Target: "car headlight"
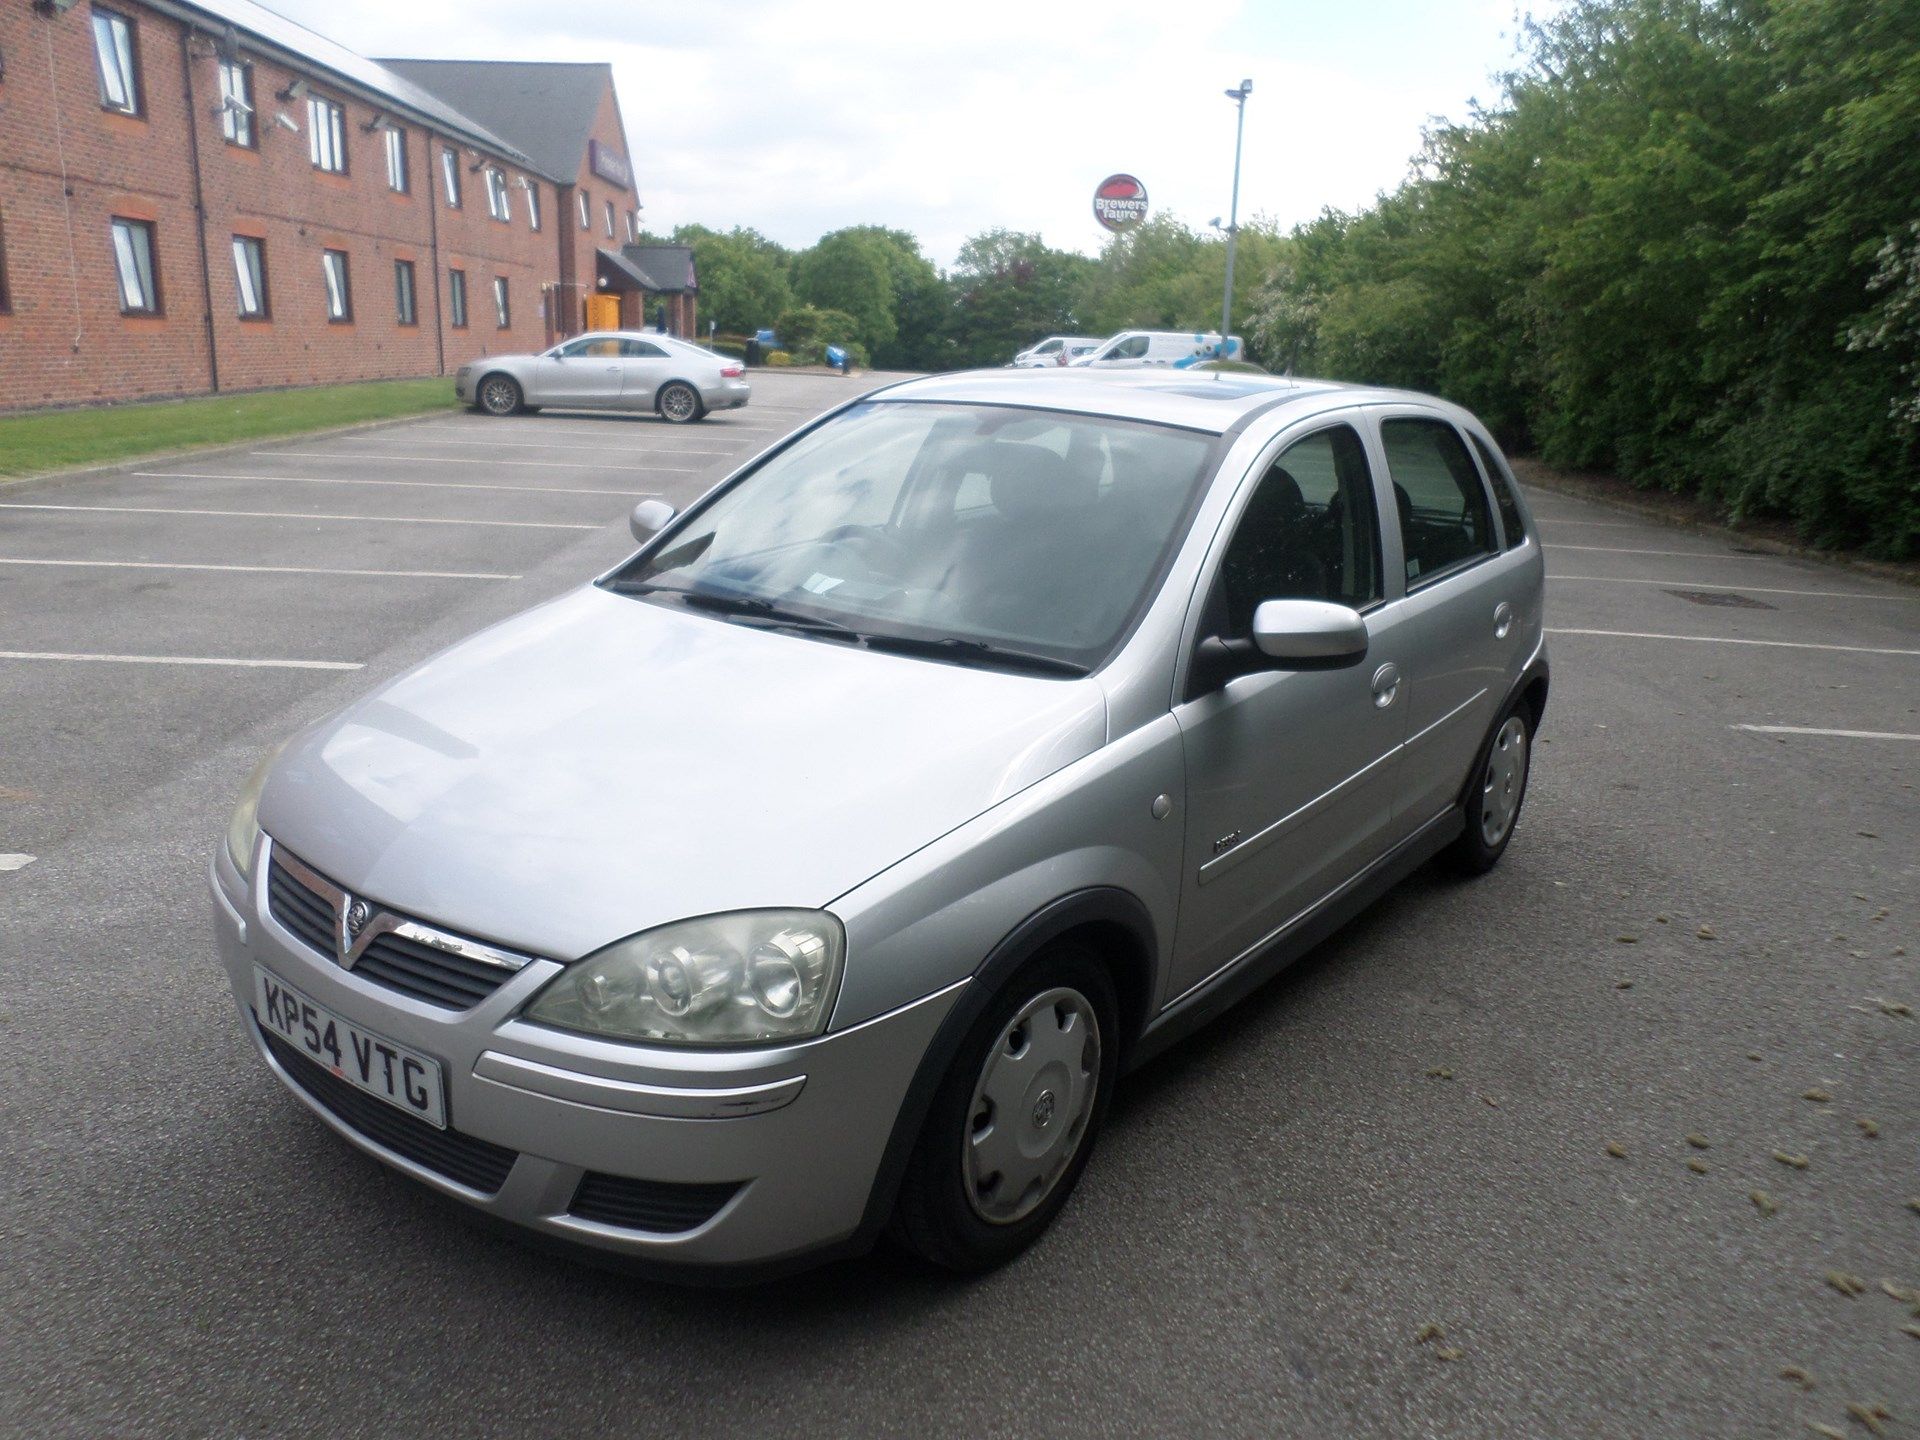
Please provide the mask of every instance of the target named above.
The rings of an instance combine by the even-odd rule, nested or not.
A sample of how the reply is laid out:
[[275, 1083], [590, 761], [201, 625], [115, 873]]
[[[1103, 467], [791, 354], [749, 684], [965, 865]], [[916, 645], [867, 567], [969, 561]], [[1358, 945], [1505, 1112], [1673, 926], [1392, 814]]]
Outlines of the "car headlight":
[[260, 760], [245, 783], [227, 829], [225, 842], [229, 858], [243, 879], [250, 879], [253, 859], [259, 836], [258, 809], [264, 786], [272, 765], [284, 748], [284, 744], [273, 748]]
[[524, 1013], [528, 1020], [611, 1039], [698, 1045], [740, 1045], [808, 1037], [823, 1030], [840, 978], [845, 945], [842, 923], [830, 913], [807, 910], [755, 910], [678, 922], [622, 940], [571, 965], [536, 996]]

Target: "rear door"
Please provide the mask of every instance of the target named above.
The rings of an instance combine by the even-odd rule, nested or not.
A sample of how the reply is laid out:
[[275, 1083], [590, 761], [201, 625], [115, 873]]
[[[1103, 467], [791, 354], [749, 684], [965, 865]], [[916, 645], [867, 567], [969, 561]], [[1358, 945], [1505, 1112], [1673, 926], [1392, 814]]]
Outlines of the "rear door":
[[1310, 598], [1350, 605], [1368, 618], [1369, 653], [1357, 666], [1328, 670], [1264, 670], [1182, 698], [1176, 706], [1187, 772], [1187, 821], [1177, 955], [1168, 994], [1176, 998], [1263, 942], [1380, 856], [1390, 842], [1398, 748], [1405, 729], [1393, 663], [1403, 650], [1397, 609], [1388, 603], [1376, 488], [1359, 429], [1342, 418], [1270, 447], [1256, 466], [1208, 561], [1196, 602], [1202, 607], [1193, 632], [1195, 647], [1209, 637], [1250, 638], [1252, 611], [1265, 599]]
[[1406, 732], [1395, 831], [1401, 837], [1445, 811], [1458, 797], [1506, 693], [1509, 656], [1521, 641], [1515, 606], [1516, 566], [1503, 560], [1490, 495], [1464, 435], [1445, 415], [1415, 406], [1387, 406], [1373, 410], [1374, 440], [1390, 487], [1399, 563], [1404, 569], [1405, 598], [1394, 607], [1403, 613]]

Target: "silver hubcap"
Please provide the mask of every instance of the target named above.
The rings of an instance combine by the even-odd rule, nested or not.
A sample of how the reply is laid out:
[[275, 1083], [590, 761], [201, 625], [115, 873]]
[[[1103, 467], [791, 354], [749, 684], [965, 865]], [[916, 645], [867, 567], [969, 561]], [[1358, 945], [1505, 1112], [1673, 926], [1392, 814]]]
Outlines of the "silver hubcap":
[[1524, 723], [1517, 715], [1507, 720], [1495, 738], [1484, 779], [1480, 813], [1480, 822], [1483, 839], [1489, 847], [1500, 845], [1511, 828], [1523, 796], [1527, 777], [1528, 759], [1527, 731]]
[[692, 392], [684, 386], [672, 386], [661, 396], [661, 410], [671, 420], [677, 421], [691, 419], [696, 407], [696, 401]]
[[515, 407], [515, 395], [512, 383], [501, 378], [487, 382], [483, 389], [483, 401], [486, 408], [495, 413], [506, 413]]
[[1101, 1039], [1095, 1012], [1085, 996], [1070, 988], [1055, 988], [1032, 998], [1003, 1029], [989, 1052], [973, 1094], [962, 1158], [967, 1196], [975, 1212], [989, 1223], [1008, 1224], [1024, 1218], [1046, 1199], [1082, 1145], [1097, 1091], [1101, 1059]]

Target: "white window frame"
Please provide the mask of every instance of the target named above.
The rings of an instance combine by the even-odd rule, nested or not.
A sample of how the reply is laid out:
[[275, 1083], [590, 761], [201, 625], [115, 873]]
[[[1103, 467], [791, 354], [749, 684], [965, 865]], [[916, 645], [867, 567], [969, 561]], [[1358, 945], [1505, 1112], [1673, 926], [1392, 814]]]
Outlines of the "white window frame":
[[468, 329], [468, 297], [465, 271], [457, 267], [450, 267], [448, 273], [449, 299], [449, 327], [456, 329]]
[[577, 194], [579, 225], [582, 230], [591, 230], [591, 204], [588, 192], [583, 188]]
[[507, 276], [495, 276], [493, 282], [493, 294], [496, 311], [497, 328], [504, 330], [510, 328], [511, 319], [510, 296]]
[[395, 193], [405, 194], [410, 192], [410, 179], [407, 155], [407, 130], [390, 124], [384, 131], [383, 140], [388, 186]]
[[219, 64], [219, 78], [222, 101], [221, 122], [223, 137], [229, 143], [248, 148], [255, 148], [254, 107], [252, 102], [251, 65], [241, 60], [221, 60]]
[[160, 314], [154, 250], [156, 244], [155, 227], [152, 222], [124, 217], [112, 217], [110, 231], [115, 258], [122, 314]]
[[330, 323], [346, 323], [352, 321], [352, 306], [350, 268], [350, 257], [346, 251], [329, 248], [322, 253], [327, 318]]
[[103, 108], [126, 115], [141, 115], [143, 110], [134, 21], [115, 11], [96, 8], [91, 14], [100, 95]]
[[348, 168], [344, 106], [320, 95], [308, 94], [309, 144], [310, 160], [314, 168], [333, 174], [347, 174]]
[[417, 268], [415, 261], [397, 258], [394, 262], [395, 279], [396, 323], [405, 326], [418, 326]]
[[490, 165], [485, 172], [487, 186], [489, 214], [497, 221], [506, 222], [511, 220], [510, 199], [505, 171]]
[[605, 214], [605, 227], [607, 238], [612, 239], [616, 238], [616, 208], [612, 199], [608, 199], [604, 202]]
[[538, 232], [541, 228], [541, 216], [538, 186], [538, 182], [523, 177], [530, 229]]
[[443, 193], [448, 209], [462, 209], [462, 192], [457, 151], [444, 147], [440, 153], [443, 176]]
[[266, 264], [264, 256], [264, 240], [254, 236], [234, 235], [232, 239], [232, 250], [235, 268], [238, 315], [245, 319], [264, 319], [268, 317], [268, 298], [266, 286]]

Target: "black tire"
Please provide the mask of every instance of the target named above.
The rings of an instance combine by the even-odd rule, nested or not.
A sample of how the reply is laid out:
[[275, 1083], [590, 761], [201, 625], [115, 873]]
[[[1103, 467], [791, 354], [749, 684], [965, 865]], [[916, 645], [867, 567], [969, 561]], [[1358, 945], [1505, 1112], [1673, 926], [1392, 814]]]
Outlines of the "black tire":
[[495, 371], [483, 377], [476, 388], [476, 394], [480, 408], [490, 415], [501, 417], [518, 413], [524, 406], [524, 393], [521, 386], [511, 376]]
[[656, 398], [656, 407], [661, 417], [670, 423], [680, 424], [689, 423], [702, 419], [706, 412], [698, 390], [686, 382], [675, 381], [663, 386]]
[[1499, 861], [1517, 828], [1530, 773], [1533, 726], [1532, 710], [1523, 699], [1517, 699], [1500, 717], [1480, 751], [1463, 796], [1465, 826], [1461, 835], [1442, 853], [1447, 864], [1458, 873], [1469, 876], [1485, 875]]
[[[933, 1100], [903, 1178], [888, 1235], [897, 1244], [936, 1266], [967, 1274], [988, 1271], [1016, 1257], [1046, 1230], [1072, 1193], [1090, 1157], [1113, 1090], [1120, 1042], [1118, 1005], [1109, 972], [1087, 948], [1069, 943], [1044, 951], [1003, 987], [965, 1036]], [[1096, 1055], [1089, 1065], [1082, 1038], [1081, 1063], [1094, 1088], [1083, 1117], [1071, 1113], [1071, 1102], [1056, 1113], [1051, 1089], [1041, 1089], [1033, 1109], [1005, 1117], [1013, 1137], [1039, 1136], [1054, 1119], [1065, 1124], [1054, 1171], [1028, 1210], [1006, 1216], [989, 1220], [980, 1207], [987, 1192], [971, 1177], [969, 1148], [983, 1132], [976, 1124], [976, 1105], [991, 1056], [1006, 1037], [1007, 1027], [1036, 1002], [1063, 992], [1085, 1002], [1095, 1024]], [[1032, 1085], [1045, 1085], [1048, 1068], [1036, 1070]], [[1077, 1023], [1074, 1002], [1059, 1001]], [[1060, 1015], [1052, 1002], [1040, 1014]], [[1036, 1044], [1028, 1034], [1021, 1050]], [[1058, 1035], [1071, 1033], [1062, 1023]]]

